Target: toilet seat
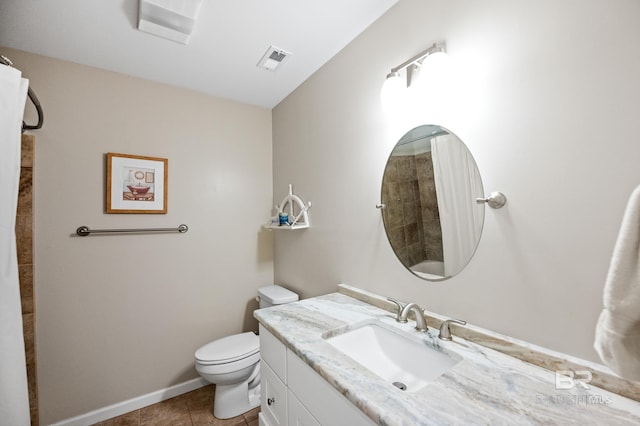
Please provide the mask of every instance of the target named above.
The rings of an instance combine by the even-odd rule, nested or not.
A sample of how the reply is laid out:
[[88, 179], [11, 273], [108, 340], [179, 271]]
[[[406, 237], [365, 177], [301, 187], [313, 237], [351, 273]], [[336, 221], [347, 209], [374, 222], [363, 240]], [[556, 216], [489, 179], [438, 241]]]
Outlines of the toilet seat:
[[198, 349], [195, 354], [196, 362], [202, 365], [215, 365], [232, 363], [259, 354], [259, 337], [252, 332], [246, 332], [221, 338], [205, 345]]

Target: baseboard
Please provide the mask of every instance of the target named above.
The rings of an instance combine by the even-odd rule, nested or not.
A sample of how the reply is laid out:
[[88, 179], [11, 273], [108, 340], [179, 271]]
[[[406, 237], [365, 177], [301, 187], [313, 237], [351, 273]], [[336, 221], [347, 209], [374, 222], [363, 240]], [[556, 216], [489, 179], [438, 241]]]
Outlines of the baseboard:
[[271, 426], [266, 415], [264, 413], [260, 412], [258, 416], [259, 420], [259, 426]]
[[81, 415], [52, 424], [51, 426], [86, 426], [122, 415], [130, 412], [174, 397], [208, 385], [208, 382], [201, 378], [197, 378], [170, 387], [153, 392], [118, 403]]

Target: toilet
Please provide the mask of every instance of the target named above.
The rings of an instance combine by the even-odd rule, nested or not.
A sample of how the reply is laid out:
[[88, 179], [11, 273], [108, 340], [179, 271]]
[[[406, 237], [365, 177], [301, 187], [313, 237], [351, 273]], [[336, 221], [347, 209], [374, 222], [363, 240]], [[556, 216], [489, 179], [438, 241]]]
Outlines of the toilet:
[[[259, 337], [252, 332], [245, 332], [218, 339], [199, 348], [195, 353], [195, 366], [200, 376], [209, 382], [216, 385], [213, 410], [214, 416], [220, 419], [226, 419], [240, 415], [260, 405], [260, 358]], [[262, 308], [293, 302], [299, 299], [297, 294], [277, 285], [258, 288], [258, 300]]]

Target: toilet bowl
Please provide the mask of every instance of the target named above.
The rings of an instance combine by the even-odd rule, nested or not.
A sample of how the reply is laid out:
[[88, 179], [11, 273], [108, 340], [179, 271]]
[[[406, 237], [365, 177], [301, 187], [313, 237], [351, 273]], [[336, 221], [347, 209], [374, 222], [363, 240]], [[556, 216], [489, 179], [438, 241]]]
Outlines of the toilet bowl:
[[[225, 419], [240, 415], [260, 405], [260, 364], [259, 337], [251, 331], [221, 338], [202, 346], [195, 352], [195, 366], [198, 373], [207, 381], [216, 385], [215, 391], [213, 412], [215, 417]], [[299, 295], [279, 286], [274, 285], [260, 288], [257, 293], [261, 308], [297, 301]]]
[[252, 332], [247, 332], [222, 338], [207, 344], [197, 350], [195, 354], [197, 371], [208, 382], [216, 384], [214, 403], [214, 415], [222, 419], [234, 417], [260, 405], [259, 372], [259, 337]]

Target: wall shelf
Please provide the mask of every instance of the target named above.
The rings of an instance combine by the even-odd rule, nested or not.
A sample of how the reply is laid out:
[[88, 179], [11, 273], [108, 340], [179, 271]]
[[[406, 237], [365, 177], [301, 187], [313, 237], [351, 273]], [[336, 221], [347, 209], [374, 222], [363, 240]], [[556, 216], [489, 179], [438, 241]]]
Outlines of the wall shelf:
[[264, 225], [264, 228], [272, 230], [296, 230], [309, 228], [309, 224], [282, 225], [281, 227], [278, 223], [273, 224], [269, 223], [269, 224]]
[[[268, 223], [264, 225], [264, 228], [272, 230], [296, 230], [309, 228], [310, 226], [308, 211], [311, 207], [311, 202], [306, 203], [298, 196], [293, 194], [292, 185], [289, 183], [289, 193], [282, 201], [280, 205], [276, 205], [275, 208], [277, 215], [272, 218]], [[279, 218], [280, 214], [287, 214], [288, 218], [288, 224], [279, 225]]]

